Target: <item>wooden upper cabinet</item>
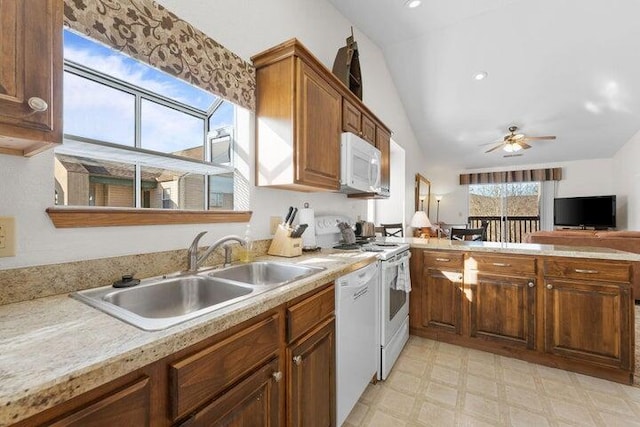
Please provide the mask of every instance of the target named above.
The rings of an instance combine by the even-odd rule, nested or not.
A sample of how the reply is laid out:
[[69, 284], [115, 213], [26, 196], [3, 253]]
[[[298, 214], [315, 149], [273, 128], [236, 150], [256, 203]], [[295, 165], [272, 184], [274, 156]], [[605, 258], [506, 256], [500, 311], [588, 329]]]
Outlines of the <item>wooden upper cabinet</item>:
[[340, 142], [342, 98], [322, 65], [295, 38], [251, 58], [256, 66], [256, 118], [257, 122], [256, 141], [256, 185], [303, 191], [337, 191], [340, 186]]
[[346, 99], [343, 99], [342, 122], [342, 130], [346, 132], [351, 132], [358, 135], [361, 135], [361, 126], [362, 114], [360, 110], [354, 105]]
[[0, 0], [0, 153], [31, 156], [62, 141], [62, 63], [63, 59], [62, 44], [62, 12], [63, 2], [58, 0]]
[[376, 127], [375, 122], [366, 115], [362, 115], [361, 126], [362, 138], [372, 144], [377, 146], [376, 141]]
[[339, 189], [340, 175], [340, 111], [341, 95], [317, 73], [300, 59], [296, 59], [297, 77], [298, 85], [296, 107], [297, 126], [294, 158], [297, 162], [295, 169], [295, 182], [307, 186], [330, 189]]
[[363, 112], [361, 108], [359, 108], [346, 98], [343, 98], [342, 115], [342, 130], [345, 132], [351, 132], [359, 136], [373, 145], [376, 145], [376, 126], [374, 121]]
[[[342, 131], [355, 133], [373, 145], [378, 146], [378, 130], [389, 132], [366, 106], [334, 75], [295, 38], [251, 57], [256, 69], [256, 184], [299, 191], [337, 191], [340, 187], [340, 139]], [[348, 195], [358, 197], [372, 197], [369, 193], [362, 195]], [[388, 157], [382, 164], [388, 164]], [[385, 151], [388, 156], [388, 143]]]

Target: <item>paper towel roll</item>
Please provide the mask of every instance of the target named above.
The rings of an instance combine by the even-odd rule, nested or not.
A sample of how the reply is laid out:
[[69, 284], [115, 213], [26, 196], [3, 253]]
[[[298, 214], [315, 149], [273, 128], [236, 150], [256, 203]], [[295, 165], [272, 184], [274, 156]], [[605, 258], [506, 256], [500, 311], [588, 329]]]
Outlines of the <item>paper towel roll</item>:
[[303, 248], [314, 248], [317, 246], [316, 239], [316, 230], [315, 217], [314, 210], [310, 208], [303, 208], [299, 210], [298, 220], [300, 224], [307, 224], [308, 228], [304, 232], [302, 236]]

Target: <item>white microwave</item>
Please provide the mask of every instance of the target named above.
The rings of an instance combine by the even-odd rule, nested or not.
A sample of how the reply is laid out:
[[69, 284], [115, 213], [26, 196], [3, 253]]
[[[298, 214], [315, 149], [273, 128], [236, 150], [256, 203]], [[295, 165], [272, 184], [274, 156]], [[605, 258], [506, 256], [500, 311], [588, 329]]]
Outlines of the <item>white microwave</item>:
[[381, 152], [367, 141], [352, 133], [348, 132], [344, 132], [341, 136], [341, 187], [340, 192], [345, 193], [380, 193], [381, 165]]

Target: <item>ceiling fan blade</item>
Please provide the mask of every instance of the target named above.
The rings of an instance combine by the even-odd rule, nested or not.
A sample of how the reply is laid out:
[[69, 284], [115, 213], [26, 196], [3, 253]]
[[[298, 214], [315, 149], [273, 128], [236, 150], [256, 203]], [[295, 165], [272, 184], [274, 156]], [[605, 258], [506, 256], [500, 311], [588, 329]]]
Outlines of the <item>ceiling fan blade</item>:
[[519, 154], [511, 154], [505, 155], [502, 157], [506, 158], [513, 157], [518, 157], [524, 155], [521, 153]]
[[525, 139], [528, 140], [555, 140], [556, 138], [556, 136], [526, 136]]
[[494, 141], [486, 143], [480, 144], [478, 145], [481, 146], [485, 146], [494, 144], [498, 144], [498, 143], [502, 144], [504, 142], [501, 140], [497, 141]]
[[503, 143], [500, 143], [486, 151], [485, 152], [485, 153], [489, 153], [496, 150], [504, 145]]
[[523, 141], [518, 141], [520, 142], [516, 143], [522, 147], [522, 149], [527, 149], [531, 148], [531, 145], [530, 145]]

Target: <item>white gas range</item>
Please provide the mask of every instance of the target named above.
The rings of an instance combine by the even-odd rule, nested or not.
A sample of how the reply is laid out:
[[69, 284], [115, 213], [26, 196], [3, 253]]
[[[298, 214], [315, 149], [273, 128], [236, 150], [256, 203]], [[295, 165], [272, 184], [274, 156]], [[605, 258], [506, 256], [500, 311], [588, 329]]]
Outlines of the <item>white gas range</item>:
[[[378, 379], [386, 379], [392, 367], [409, 337], [409, 292], [402, 290], [402, 286], [398, 286], [398, 278], [405, 270], [408, 277], [408, 259], [410, 258], [409, 245], [404, 243], [385, 242], [384, 238], [362, 239], [355, 244], [345, 245], [341, 242], [342, 236], [337, 224], [344, 221], [354, 227], [354, 221], [348, 217], [337, 215], [316, 216], [315, 223], [317, 245], [323, 248], [333, 248], [345, 250], [377, 252], [378, 256], [379, 285], [376, 297], [376, 312], [375, 333], [379, 342], [378, 361]], [[335, 313], [339, 319], [341, 313]]]

